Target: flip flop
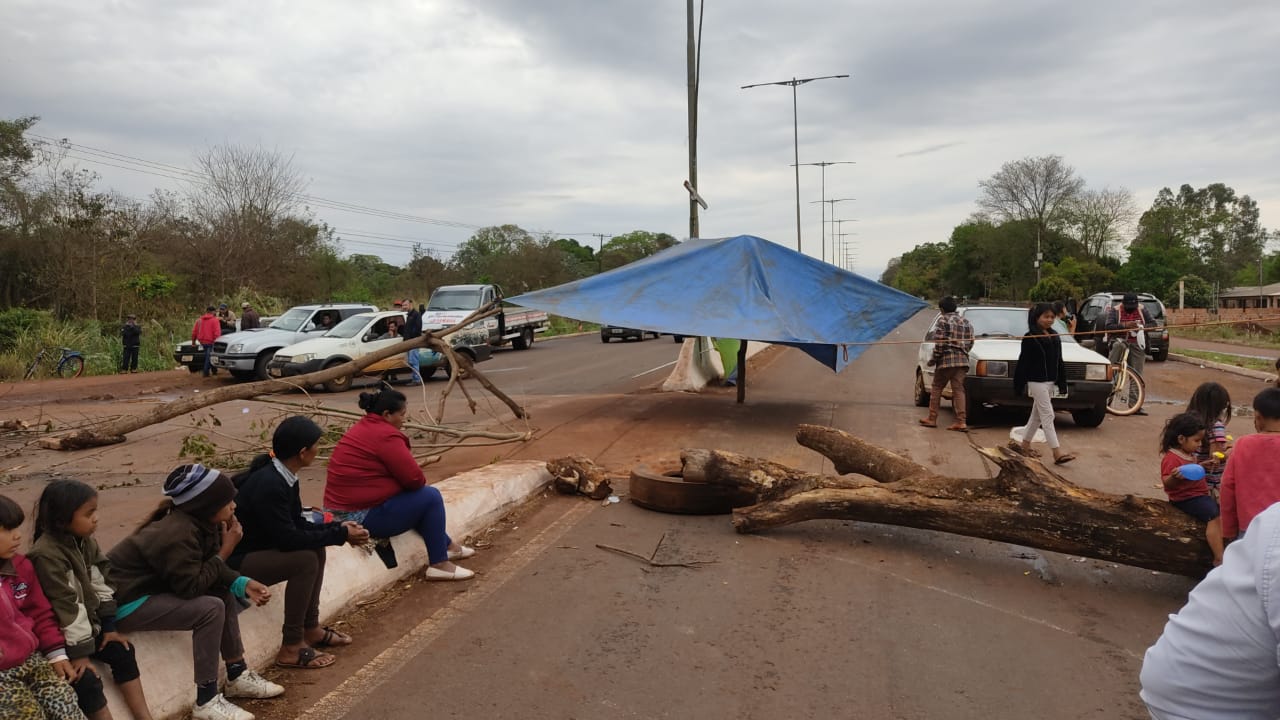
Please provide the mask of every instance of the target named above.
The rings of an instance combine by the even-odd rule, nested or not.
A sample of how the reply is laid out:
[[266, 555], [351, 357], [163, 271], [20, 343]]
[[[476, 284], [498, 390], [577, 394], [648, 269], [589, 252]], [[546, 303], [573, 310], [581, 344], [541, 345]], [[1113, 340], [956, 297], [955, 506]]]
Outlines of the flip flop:
[[1076, 459], [1075, 456], [1071, 454], [1067, 454], [1054, 459], [1054, 465], [1064, 465]]
[[936, 421], [931, 420], [923, 418], [918, 420], [919, 424], [925, 427], [934, 428], [938, 427]]
[[323, 626], [324, 637], [314, 645], [318, 647], [337, 647], [351, 645], [354, 639], [330, 626]]
[[337, 660], [335, 656], [325, 653], [319, 653], [311, 647], [304, 647], [298, 651], [298, 658], [296, 662], [284, 662], [277, 660], [274, 665], [282, 668], [301, 669], [319, 669], [331, 666]]

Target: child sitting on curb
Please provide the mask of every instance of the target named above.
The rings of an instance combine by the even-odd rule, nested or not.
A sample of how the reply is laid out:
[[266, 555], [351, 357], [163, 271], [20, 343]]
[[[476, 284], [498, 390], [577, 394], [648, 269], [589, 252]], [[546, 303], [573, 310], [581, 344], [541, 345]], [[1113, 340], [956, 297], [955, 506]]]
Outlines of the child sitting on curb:
[[77, 704], [76, 694], [68, 683], [75, 675], [65, 651], [65, 644], [50, 604], [43, 594], [31, 561], [17, 552], [22, 539], [20, 528], [26, 516], [15, 501], [0, 495], [0, 716], [6, 720], [85, 720]]
[[[165, 499], [134, 533], [108, 552], [117, 586], [117, 627], [124, 632], [163, 630], [191, 632], [197, 692], [193, 720], [253, 720], [254, 716], [230, 702], [227, 698], [274, 698], [285, 690], [247, 667], [237, 619], [239, 600], [248, 600], [264, 606], [272, 596], [267, 586], [234, 572], [225, 562], [243, 533], [234, 515], [236, 489], [228, 477], [196, 463], [176, 468], [164, 482]], [[226, 662], [227, 683], [223, 693], [218, 692], [218, 655]]]
[[33, 522], [33, 544], [29, 555], [47, 597], [52, 605], [67, 646], [67, 652], [77, 676], [73, 684], [81, 710], [92, 720], [112, 720], [101, 680], [90, 659], [107, 664], [135, 720], [151, 720], [134, 651], [127, 638], [116, 631], [114, 589], [109, 580], [109, 563], [92, 536], [97, 528], [98, 492], [81, 481], [62, 479], [47, 484], [39, 498]]
[[1221, 494], [1223, 535], [1228, 539], [1236, 538], [1244, 533], [1255, 516], [1274, 502], [1280, 501], [1280, 407], [1280, 388], [1271, 387], [1259, 392], [1253, 401], [1255, 434], [1238, 438], [1223, 475]]

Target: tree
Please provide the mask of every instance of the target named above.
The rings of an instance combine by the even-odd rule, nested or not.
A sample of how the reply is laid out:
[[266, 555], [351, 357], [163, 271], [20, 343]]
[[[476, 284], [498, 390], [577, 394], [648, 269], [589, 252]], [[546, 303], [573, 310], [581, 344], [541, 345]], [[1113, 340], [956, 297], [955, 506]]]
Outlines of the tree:
[[599, 260], [602, 271], [614, 269], [651, 255], [677, 244], [677, 239], [670, 234], [636, 230], [613, 238], [603, 245], [599, 255]]
[[[1164, 274], [1169, 281], [1193, 272], [1213, 284], [1223, 287], [1232, 285], [1246, 269], [1252, 270], [1250, 278], [1256, 284], [1258, 263], [1262, 261], [1268, 232], [1261, 224], [1257, 204], [1247, 195], [1237, 195], [1235, 190], [1221, 183], [1215, 183], [1199, 189], [1183, 184], [1176, 195], [1167, 187], [1161, 190], [1150, 208], [1139, 221], [1138, 234], [1132, 245], [1145, 247], [1169, 254], [1178, 271]], [[1169, 286], [1166, 282], [1159, 285], [1160, 291]], [[1183, 262], [1184, 258], [1190, 258], [1190, 266]]]
[[1172, 247], [1164, 249], [1154, 244], [1140, 244], [1136, 242], [1130, 248], [1129, 258], [1116, 275], [1116, 284], [1118, 288], [1128, 291], [1161, 294], [1180, 277], [1192, 273], [1196, 267], [1194, 256], [1189, 248], [1181, 247]]
[[981, 193], [978, 202], [980, 208], [997, 219], [1006, 221], [1019, 220], [1030, 222], [1034, 229], [1038, 248], [1049, 230], [1064, 224], [1075, 201], [1079, 196], [1084, 186], [1083, 180], [1076, 176], [1073, 168], [1065, 163], [1059, 155], [1048, 155], [1007, 162], [991, 177], [978, 183]]
[[1050, 302], [1072, 298], [1083, 298], [1083, 292], [1081, 288], [1073, 285], [1062, 277], [1056, 275], [1043, 278], [1040, 282], [1033, 286], [1028, 293], [1028, 299], [1035, 302]]
[[1115, 189], [1105, 188], [1101, 190], [1082, 190], [1066, 211], [1065, 219], [1082, 246], [1087, 257], [1096, 258], [1111, 255], [1122, 243], [1124, 237], [1138, 216], [1137, 207], [1130, 192], [1123, 188]]
[[511, 224], [486, 227], [477, 231], [456, 250], [449, 264], [458, 274], [469, 282], [495, 282], [497, 265], [512, 254], [519, 243], [534, 241], [533, 236], [518, 226]]
[[[1214, 295], [1212, 286], [1203, 279], [1195, 275], [1188, 275], [1179, 279], [1182, 284], [1181, 294], [1184, 306], [1192, 308], [1208, 308], [1214, 306]], [[1163, 299], [1165, 304], [1170, 307], [1178, 307], [1180, 292], [1179, 281], [1175, 281], [1164, 294]]]
[[949, 248], [946, 243], [926, 243], [920, 245], [891, 262], [882, 280], [893, 287], [913, 295], [929, 298], [941, 297], [947, 290], [941, 273], [948, 257]]

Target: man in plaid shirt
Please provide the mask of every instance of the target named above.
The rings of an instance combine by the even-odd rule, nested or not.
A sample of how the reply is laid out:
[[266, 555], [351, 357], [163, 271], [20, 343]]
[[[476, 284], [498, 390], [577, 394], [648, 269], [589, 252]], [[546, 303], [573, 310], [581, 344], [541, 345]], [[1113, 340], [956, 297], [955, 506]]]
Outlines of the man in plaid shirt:
[[939, 306], [942, 313], [934, 329], [934, 351], [927, 364], [935, 368], [929, 404], [929, 416], [919, 420], [921, 425], [932, 428], [937, 426], [937, 419], [943, 390], [949, 382], [952, 388], [952, 408], [958, 420], [946, 429], [956, 431], [967, 431], [966, 416], [966, 400], [964, 384], [969, 365], [969, 351], [972, 347], [974, 334], [972, 326], [969, 321], [956, 312], [957, 304], [953, 297], [947, 296], [940, 301]]

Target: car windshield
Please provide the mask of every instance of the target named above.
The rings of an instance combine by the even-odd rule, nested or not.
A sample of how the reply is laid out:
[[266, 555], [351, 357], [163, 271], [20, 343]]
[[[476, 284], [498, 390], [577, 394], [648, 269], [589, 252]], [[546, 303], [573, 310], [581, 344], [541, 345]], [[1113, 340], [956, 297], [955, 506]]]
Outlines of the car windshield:
[[475, 290], [443, 290], [435, 292], [430, 299], [426, 309], [438, 311], [461, 310], [475, 310], [480, 306], [482, 291], [477, 289]]
[[[974, 329], [974, 338], [993, 337], [1018, 337], [1028, 334], [1028, 311], [1015, 308], [967, 308], [963, 316], [969, 320]], [[1062, 342], [1075, 342], [1074, 338], [1068, 334], [1061, 334]]]
[[368, 323], [372, 316], [368, 314], [359, 314], [350, 317], [344, 320], [324, 334], [325, 337], [330, 337], [346, 339], [356, 337]]
[[270, 324], [271, 328], [292, 332], [297, 331], [310, 317], [311, 311], [303, 309], [299, 309], [295, 308], [288, 311]]

